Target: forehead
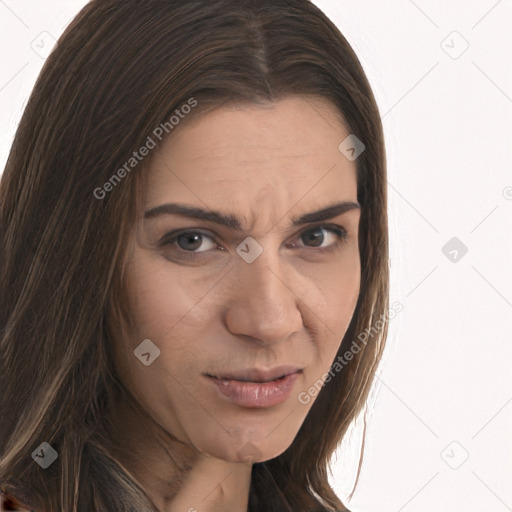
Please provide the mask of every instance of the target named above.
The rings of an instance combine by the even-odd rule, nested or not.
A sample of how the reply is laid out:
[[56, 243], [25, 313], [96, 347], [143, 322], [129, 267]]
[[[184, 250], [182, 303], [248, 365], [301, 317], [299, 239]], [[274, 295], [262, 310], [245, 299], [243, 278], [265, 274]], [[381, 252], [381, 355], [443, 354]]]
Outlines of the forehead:
[[212, 110], [189, 120], [168, 138], [155, 155], [149, 170], [148, 183], [144, 200], [146, 208], [170, 201], [188, 202], [193, 204], [204, 203], [211, 207], [236, 204], [271, 209], [277, 212], [290, 209], [294, 203], [301, 202], [304, 207], [319, 207], [341, 200], [357, 200], [356, 162], [348, 160], [337, 147], [350, 134], [335, 106], [326, 100], [301, 96], [292, 96], [264, 106], [252, 104], [236, 104]]

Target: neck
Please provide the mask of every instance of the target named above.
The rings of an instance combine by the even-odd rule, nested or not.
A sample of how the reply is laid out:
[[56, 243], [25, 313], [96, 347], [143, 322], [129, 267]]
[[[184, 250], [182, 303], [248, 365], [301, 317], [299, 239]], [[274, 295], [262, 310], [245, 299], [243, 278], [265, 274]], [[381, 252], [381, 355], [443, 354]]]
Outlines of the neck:
[[196, 462], [186, 477], [182, 486], [164, 510], [168, 512], [179, 512], [183, 511], [192, 512], [224, 512], [228, 510], [234, 512], [247, 512], [252, 468], [251, 464], [231, 463], [208, 456], [201, 456]]

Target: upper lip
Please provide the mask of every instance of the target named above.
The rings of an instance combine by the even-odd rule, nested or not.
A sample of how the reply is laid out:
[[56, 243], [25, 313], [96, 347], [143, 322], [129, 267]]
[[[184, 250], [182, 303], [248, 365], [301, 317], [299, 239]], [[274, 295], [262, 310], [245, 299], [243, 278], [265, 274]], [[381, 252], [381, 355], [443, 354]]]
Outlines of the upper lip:
[[302, 371], [301, 367], [291, 364], [285, 364], [266, 369], [264, 368], [252, 368], [236, 370], [227, 372], [209, 373], [205, 374], [208, 376], [224, 380], [235, 380], [253, 382], [269, 382], [285, 376], [300, 372]]

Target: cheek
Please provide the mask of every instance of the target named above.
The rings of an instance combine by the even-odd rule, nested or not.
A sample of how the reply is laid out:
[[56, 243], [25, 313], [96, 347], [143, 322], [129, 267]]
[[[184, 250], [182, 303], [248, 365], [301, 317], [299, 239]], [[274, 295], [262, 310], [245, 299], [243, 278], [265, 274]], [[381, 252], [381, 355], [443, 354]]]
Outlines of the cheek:
[[[165, 381], [167, 387], [172, 387], [173, 381], [169, 373], [181, 368], [189, 368], [193, 359], [190, 347], [186, 342], [184, 331], [190, 332], [190, 324], [198, 325], [202, 322], [197, 317], [201, 310], [194, 306], [200, 301], [202, 289], [196, 287], [180, 273], [167, 271], [168, 266], [162, 258], [156, 258], [143, 251], [136, 251], [127, 266], [125, 273], [128, 309], [133, 330], [122, 332], [115, 341], [116, 363], [125, 383], [135, 395], [142, 393], [149, 396], [154, 389], [162, 386]], [[160, 351], [157, 358], [150, 365], [144, 366], [135, 356], [134, 351], [148, 338]]]
[[[209, 342], [212, 322], [216, 321], [217, 301], [212, 300], [212, 289], [216, 283], [222, 289], [218, 274], [207, 275], [198, 268], [180, 268], [160, 256], [151, 254], [147, 251], [140, 250], [136, 252], [126, 269], [125, 275], [128, 304], [133, 327], [132, 332], [126, 332], [118, 344], [118, 365], [124, 369], [125, 383], [135, 395], [144, 394], [144, 402], [151, 396], [156, 403], [167, 391], [173, 401], [183, 394], [183, 388], [193, 390], [197, 384], [194, 380], [197, 376], [199, 369], [206, 367], [205, 356], [211, 348]], [[146, 339], [151, 340], [160, 351], [158, 358], [149, 366], [143, 366], [134, 355], [134, 350]]]
[[201, 314], [201, 308], [196, 307], [208, 290], [208, 281], [197, 277], [192, 277], [190, 272], [181, 272], [171, 269], [172, 264], [166, 262], [163, 258], [145, 257], [133, 261], [127, 270], [126, 279], [128, 294], [128, 305], [136, 332], [131, 334], [141, 340], [147, 338], [162, 341], [169, 336], [174, 337], [184, 325], [190, 324], [193, 317], [195, 325], [202, 320], [196, 316]]
[[312, 367], [308, 380], [318, 379], [321, 374], [328, 370], [334, 359], [354, 313], [359, 295], [360, 289], [360, 279], [361, 275], [359, 255], [358, 250], [351, 250], [344, 254], [341, 262], [337, 261], [323, 267], [315, 269], [314, 274], [310, 274], [306, 283], [306, 288], [303, 292], [303, 296], [307, 298], [305, 302], [314, 314], [316, 319], [315, 324], [318, 330], [316, 337], [316, 345], [318, 352], [317, 364]]
[[[359, 295], [360, 289], [360, 270], [359, 259], [351, 265], [348, 266], [344, 272], [340, 272], [337, 276], [333, 274], [332, 284], [326, 292], [325, 297], [326, 302], [325, 307], [328, 317], [326, 320], [328, 325], [333, 332], [344, 334], [349, 324], [354, 312]], [[341, 337], [338, 341], [341, 343]]]
[[310, 265], [300, 269], [301, 275], [305, 277], [302, 287], [299, 291], [306, 301], [311, 300], [310, 308], [315, 309], [315, 313], [319, 315], [319, 319], [325, 322], [325, 328], [338, 333], [346, 317], [352, 315], [359, 294], [361, 273], [359, 255], [356, 246], [351, 245], [345, 249], [341, 255], [322, 265]]

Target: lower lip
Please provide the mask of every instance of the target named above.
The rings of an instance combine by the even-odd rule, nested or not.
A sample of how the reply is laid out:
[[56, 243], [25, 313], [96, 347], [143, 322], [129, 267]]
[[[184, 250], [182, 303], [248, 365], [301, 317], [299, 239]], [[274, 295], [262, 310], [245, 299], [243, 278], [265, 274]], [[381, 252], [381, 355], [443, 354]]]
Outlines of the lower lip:
[[281, 403], [288, 399], [292, 391], [294, 384], [300, 373], [295, 373], [280, 379], [263, 383], [239, 381], [240, 380], [226, 380], [208, 376], [208, 379], [214, 383], [220, 392], [232, 402], [237, 405], [248, 408], [261, 408], [270, 407]]

